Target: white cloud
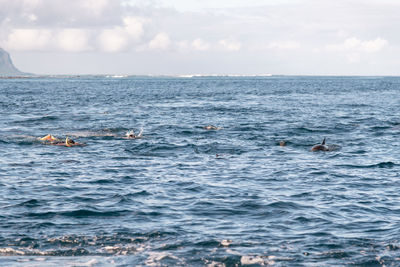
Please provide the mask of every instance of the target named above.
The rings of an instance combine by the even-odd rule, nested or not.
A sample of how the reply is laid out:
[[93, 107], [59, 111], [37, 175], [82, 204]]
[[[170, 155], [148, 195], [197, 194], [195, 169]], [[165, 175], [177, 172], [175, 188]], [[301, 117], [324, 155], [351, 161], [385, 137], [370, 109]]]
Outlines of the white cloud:
[[110, 0], [86, 0], [82, 1], [77, 2], [82, 5], [83, 8], [87, 10], [90, 10], [91, 13], [97, 16], [101, 15], [105, 10], [109, 4], [110, 2]]
[[199, 51], [203, 51], [207, 50], [211, 47], [209, 43], [206, 42], [199, 38], [192, 41], [191, 45], [194, 49]]
[[165, 33], [158, 33], [149, 43], [149, 48], [152, 50], [164, 50], [168, 49], [171, 43], [169, 36]]
[[344, 51], [349, 51], [364, 52], [368, 53], [377, 52], [383, 49], [388, 43], [387, 41], [381, 38], [377, 38], [373, 40], [371, 40], [363, 41], [357, 38], [353, 37], [349, 38], [347, 38], [343, 43], [326, 45], [325, 47], [327, 51], [337, 52]]
[[108, 52], [117, 52], [122, 50], [126, 48], [128, 41], [126, 33], [122, 28], [115, 28], [113, 29], [107, 29], [103, 30], [98, 38], [99, 44], [100, 42], [100, 47], [103, 51]]
[[37, 21], [38, 18], [37, 17], [35, 14], [32, 14], [28, 15], [28, 17], [29, 21], [33, 22]]
[[47, 49], [52, 39], [52, 35], [50, 30], [42, 29], [13, 29], [6, 39], [5, 44], [6, 49], [23, 51], [28, 50], [42, 50]]
[[123, 26], [118, 26], [110, 29], [106, 29], [102, 31], [98, 38], [98, 41], [102, 50], [108, 52], [118, 52], [127, 48], [131, 44], [138, 42], [144, 33], [143, 25], [144, 19], [128, 16], [123, 18]]
[[126, 33], [130, 35], [133, 39], [137, 40], [141, 38], [144, 32], [143, 25], [144, 19], [137, 18], [135, 17], [128, 16], [124, 18], [123, 17], [124, 26]]
[[282, 41], [278, 42], [272, 42], [267, 45], [268, 50], [269, 49], [284, 50], [292, 50], [300, 48], [300, 43], [295, 41]]
[[181, 50], [187, 50], [190, 46], [189, 42], [185, 40], [183, 41], [181, 41], [177, 43], [177, 47]]
[[361, 58], [359, 53], [350, 53], [352, 54], [348, 54], [347, 57], [348, 62], [352, 63], [356, 63], [360, 62]]
[[65, 51], [72, 52], [80, 52], [85, 51], [90, 49], [88, 42], [89, 37], [87, 32], [85, 30], [77, 29], [66, 29], [57, 34], [57, 43], [58, 47]]
[[88, 43], [89, 39], [88, 34], [85, 30], [77, 29], [52, 30], [46, 29], [13, 29], [8, 35], [5, 42], [4, 48], [15, 51], [53, 51], [55, 50], [71, 52], [79, 52], [91, 49]]
[[366, 41], [362, 42], [361, 47], [362, 45], [362, 49], [366, 52], [376, 52], [381, 50], [386, 46], [388, 42], [386, 40], [379, 38], [378, 38], [374, 40]]
[[301, 48], [301, 43], [297, 41], [270, 41], [272, 42], [262, 43], [257, 43], [249, 46], [250, 50], [255, 51], [264, 51], [269, 50], [282, 51], [293, 50], [297, 50]]
[[229, 51], [236, 51], [240, 50], [241, 46], [241, 43], [227, 40], [220, 40], [219, 43], [223, 48]]

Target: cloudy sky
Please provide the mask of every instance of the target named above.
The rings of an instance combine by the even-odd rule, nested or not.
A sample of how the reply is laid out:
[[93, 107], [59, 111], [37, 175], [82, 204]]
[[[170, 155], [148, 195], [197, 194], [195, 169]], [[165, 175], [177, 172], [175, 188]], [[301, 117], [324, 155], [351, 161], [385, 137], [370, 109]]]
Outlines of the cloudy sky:
[[184, 0], [0, 0], [0, 46], [10, 53], [16, 66], [22, 71], [43, 74], [152, 74], [157, 75], [216, 74], [244, 74], [345, 75], [400, 75], [400, 0]]

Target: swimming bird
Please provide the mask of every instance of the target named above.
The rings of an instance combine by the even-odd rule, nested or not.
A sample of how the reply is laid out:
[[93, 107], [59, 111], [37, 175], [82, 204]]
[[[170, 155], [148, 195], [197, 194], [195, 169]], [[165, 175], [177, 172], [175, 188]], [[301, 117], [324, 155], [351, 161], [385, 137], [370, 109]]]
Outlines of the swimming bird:
[[203, 129], [208, 130], [219, 130], [223, 128], [212, 125], [206, 125], [208, 126], [204, 126]]
[[143, 133], [143, 128], [141, 128], [139, 134], [137, 135], [136, 136], [133, 130], [128, 131], [125, 135], [125, 138], [128, 139], [137, 139], [142, 137]]
[[327, 138], [324, 138], [321, 144], [313, 146], [311, 149], [311, 151], [329, 151], [329, 147], [325, 145], [326, 139]]

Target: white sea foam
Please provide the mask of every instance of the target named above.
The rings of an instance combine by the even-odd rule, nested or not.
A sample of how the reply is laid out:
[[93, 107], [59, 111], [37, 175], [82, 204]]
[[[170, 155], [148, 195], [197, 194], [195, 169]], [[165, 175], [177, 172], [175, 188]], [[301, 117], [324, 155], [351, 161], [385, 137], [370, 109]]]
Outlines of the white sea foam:
[[241, 264], [244, 265], [252, 265], [256, 264], [263, 265], [274, 265], [275, 263], [276, 262], [272, 260], [276, 257], [274, 256], [242, 256], [241, 259]]
[[12, 248], [0, 248], [0, 254], [7, 255], [25, 255], [25, 252], [21, 250], [17, 250]]
[[65, 134], [69, 136], [80, 137], [109, 137], [116, 136], [116, 134], [108, 131], [101, 130], [99, 131], [83, 131], [69, 132]]
[[221, 243], [222, 246], [226, 247], [230, 245], [231, 243], [232, 245], [232, 240], [222, 240]]
[[240, 256], [241, 254], [239, 252], [232, 250], [228, 248], [227, 250], [226, 248], [226, 252], [233, 255], [237, 255]]
[[164, 252], [149, 252], [148, 255], [149, 255], [145, 262], [145, 265], [150, 266], [159, 266], [160, 264], [159, 262], [164, 259], [166, 258], [170, 258], [175, 260], [179, 262], [181, 260], [177, 257], [172, 255], [172, 254]]
[[223, 263], [212, 261], [210, 261], [206, 260], [206, 266], [209, 267], [224, 267], [227, 266]]
[[273, 76], [272, 74], [268, 73], [264, 74], [189, 74], [172, 76], [172, 77], [183, 78], [188, 78], [205, 77], [269, 77]]
[[89, 267], [93, 266], [98, 263], [98, 260], [94, 259], [92, 259], [87, 262], [82, 263], [78, 265], [73, 265], [76, 266]]
[[124, 78], [129, 76], [127, 75], [107, 75], [104, 77], [109, 78]]

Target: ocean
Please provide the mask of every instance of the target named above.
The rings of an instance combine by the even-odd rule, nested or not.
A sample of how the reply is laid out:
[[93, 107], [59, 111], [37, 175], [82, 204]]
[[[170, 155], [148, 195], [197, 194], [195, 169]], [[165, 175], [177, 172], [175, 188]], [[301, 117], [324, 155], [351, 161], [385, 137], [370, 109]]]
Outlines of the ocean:
[[[20, 79], [0, 79], [0, 266], [330, 266], [400, 266], [400, 77], [323, 77], [301, 76], [241, 77], [131, 77], [83, 76], [79, 77], [44, 77]], [[56, 146], [37, 139], [48, 134], [63, 140], [67, 137], [85, 146]], [[325, 139], [330, 151], [310, 152], [313, 146]], [[142, 129], [144, 135], [138, 139], [126, 139], [125, 134], [131, 130], [137, 133]], [[217, 126], [216, 130], [203, 129], [208, 125]]]

